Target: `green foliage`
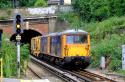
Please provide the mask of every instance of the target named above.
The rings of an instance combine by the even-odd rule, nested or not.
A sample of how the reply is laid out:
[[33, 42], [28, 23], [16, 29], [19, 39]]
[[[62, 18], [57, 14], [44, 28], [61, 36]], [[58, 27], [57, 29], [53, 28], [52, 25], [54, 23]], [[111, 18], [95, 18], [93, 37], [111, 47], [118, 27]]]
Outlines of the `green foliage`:
[[78, 14], [73, 12], [70, 12], [66, 13], [59, 13], [58, 15], [58, 19], [61, 21], [68, 21], [66, 22], [70, 23], [70, 27], [74, 28], [78, 29], [77, 28], [81, 27], [82, 23]]
[[[70, 23], [71, 27], [78, 27], [76, 28], [83, 27], [81, 28], [89, 32], [90, 32], [91, 36], [91, 50], [92, 62], [92, 66], [97, 67], [101, 66], [100, 65], [100, 60], [101, 56], [105, 56], [109, 57], [111, 61], [110, 62], [108, 69], [114, 70], [118, 70], [121, 69], [122, 57], [121, 59], [122, 53], [121, 45], [125, 44], [125, 17], [124, 17], [121, 15], [124, 15], [125, 13], [125, 7], [122, 6], [125, 6], [125, 1], [123, 0], [73, 0], [73, 6], [75, 10], [76, 13], [71, 12], [67, 14], [68, 13], [59, 14], [59, 19], [62, 20], [68, 21]], [[83, 21], [84, 21], [84, 23], [80, 22]], [[118, 17], [120, 16], [122, 16], [122, 17]], [[106, 19], [108, 20], [105, 20]], [[88, 22], [90, 23], [87, 23]]]
[[[40, 6], [47, 6], [47, 0], [17, 0], [17, 6], [20, 7], [27, 7]], [[13, 8], [13, 0], [0, 0], [0, 8]]]
[[47, 2], [46, 4], [45, 0], [37, 0], [34, 5], [35, 6], [37, 7], [40, 6], [44, 7], [47, 6]]
[[76, 12], [80, 13], [78, 14], [83, 18], [81, 19], [88, 22], [93, 21], [101, 21], [109, 17], [114, 16], [121, 16], [125, 14], [124, 9], [125, 11], [125, 0], [73, 0], [73, 6]]
[[2, 45], [1, 54], [0, 54], [3, 59], [4, 67], [3, 65], [4, 69], [3, 67], [4, 71], [3, 69], [4, 75], [4, 76], [9, 77], [15, 75], [16, 65], [16, 50], [15, 52], [16, 48], [15, 45], [10, 43], [8, 40], [8, 39], [5, 38], [5, 35], [2, 42]]
[[102, 21], [104, 22], [89, 23], [85, 24], [84, 30], [85, 28], [87, 31], [91, 31], [91, 35], [95, 38], [99, 38], [95, 41], [102, 39], [101, 38], [105, 39], [103, 38], [106, 37], [107, 35], [107, 37], [111, 34], [113, 34], [118, 33], [118, 34], [122, 32], [123, 29], [124, 31], [125, 25], [125, 17], [119, 17], [121, 18], [117, 17], [114, 17], [110, 18], [107, 20]]
[[120, 74], [124, 75], [125, 77], [125, 70], [118, 70], [117, 73]]
[[0, 8], [8, 8], [12, 7], [12, 1], [10, 0], [0, 0]]
[[29, 44], [24, 44], [26, 45], [22, 45], [21, 48], [21, 62], [23, 74], [25, 73], [27, 68], [28, 68], [29, 56], [30, 55], [29, 51], [30, 53], [29, 48]]
[[19, 6], [22, 7], [27, 7], [34, 6], [34, 3], [37, 1], [35, 0], [18, 0], [19, 2]]
[[111, 62], [110, 63], [108, 67], [109, 69], [113, 70], [117, 70], [121, 69], [122, 55], [122, 47], [121, 47], [124, 43], [125, 45], [125, 32], [124, 34], [125, 28], [125, 17], [113, 17], [106, 20], [105, 20], [101, 22], [89, 23], [85, 24], [84, 30], [85, 29], [90, 32], [91, 36], [91, 47], [92, 45], [91, 49], [92, 63], [92, 65], [95, 67], [99, 67], [100, 63], [99, 64], [101, 56], [106, 56], [110, 57]]
[[7, 18], [7, 16], [0, 16], [0, 20], [6, 20]]
[[[0, 57], [4, 58], [3, 59], [3, 69], [4, 77], [13, 77], [17, 76], [17, 71], [16, 73], [17, 69], [17, 61], [16, 48], [16, 44], [9, 41], [8, 37], [4, 35], [3, 34], [2, 43], [2, 48], [0, 50]], [[21, 66], [23, 71], [24, 67], [24, 63], [25, 59], [27, 62], [29, 59], [29, 52], [28, 45], [23, 45], [21, 48]]]
[[112, 38], [111, 39], [107, 39], [107, 38], [103, 40], [102, 40], [96, 44], [91, 44], [94, 45], [94, 48], [91, 49], [93, 59], [93, 63], [91, 63], [95, 66], [99, 66], [99, 64], [101, 56], [107, 56], [111, 58], [111, 62], [109, 68], [109, 69], [116, 70], [120, 68], [121, 68], [121, 48], [122, 42], [121, 41], [123, 37], [122, 38], [117, 35], [113, 35], [111, 36]]

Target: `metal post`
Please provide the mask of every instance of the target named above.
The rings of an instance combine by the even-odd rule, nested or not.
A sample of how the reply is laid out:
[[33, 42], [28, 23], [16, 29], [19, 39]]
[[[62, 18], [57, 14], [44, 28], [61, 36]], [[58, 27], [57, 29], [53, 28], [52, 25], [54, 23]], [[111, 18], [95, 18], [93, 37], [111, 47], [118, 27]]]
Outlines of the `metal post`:
[[18, 74], [18, 78], [20, 78], [20, 42], [17, 42], [17, 63], [18, 71], [17, 69]]
[[17, 44], [17, 70], [18, 78], [20, 78], [20, 44], [21, 36], [19, 35], [16, 36]]
[[16, 8], [17, 2], [16, 4], [16, 0], [13, 0], [13, 7]]

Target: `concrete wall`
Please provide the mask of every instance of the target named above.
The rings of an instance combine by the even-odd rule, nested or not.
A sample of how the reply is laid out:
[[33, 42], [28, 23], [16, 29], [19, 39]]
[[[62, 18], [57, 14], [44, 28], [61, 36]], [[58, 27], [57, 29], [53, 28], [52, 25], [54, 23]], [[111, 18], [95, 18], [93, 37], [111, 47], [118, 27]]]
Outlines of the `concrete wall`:
[[59, 32], [69, 29], [69, 24], [67, 22], [59, 20], [56, 18], [51, 18], [53, 19], [49, 19], [49, 33], [58, 32]]
[[[57, 14], [57, 12], [68, 12], [73, 11], [73, 9], [71, 5], [53, 5], [53, 6], [46, 7], [44, 8], [40, 7], [36, 8], [27, 8], [27, 12], [28, 10], [29, 14], [34, 15], [37, 15], [35, 14], [40, 15], [44, 15], [53, 14]], [[66, 2], [66, 4], [70, 3], [68, 2]]]
[[[53, 6], [45, 7], [29, 8], [22, 8], [18, 9], [19, 14], [20, 12], [24, 18], [28, 18], [33, 17], [35, 18], [36, 17], [46, 16], [51, 15], [55, 15], [59, 12], [66, 12], [73, 11], [73, 10], [72, 6], [68, 5], [64, 6], [65, 5], [57, 5]], [[14, 15], [17, 11], [16, 9], [10, 9], [4, 10], [6, 9], [0, 9], [0, 20], [6, 19], [10, 19], [14, 18]]]

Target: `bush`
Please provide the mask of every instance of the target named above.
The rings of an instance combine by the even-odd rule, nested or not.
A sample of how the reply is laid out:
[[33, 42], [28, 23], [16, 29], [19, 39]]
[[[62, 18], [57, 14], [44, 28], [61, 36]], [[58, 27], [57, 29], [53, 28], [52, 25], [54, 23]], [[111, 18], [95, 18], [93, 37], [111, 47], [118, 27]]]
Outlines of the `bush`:
[[102, 22], [90, 23], [85, 25], [86, 30], [88, 30], [90, 32], [91, 36], [91, 47], [92, 45], [91, 49], [92, 63], [93, 68], [94, 67], [99, 67], [100, 63], [100, 60], [101, 56], [105, 56], [110, 57], [110, 61], [111, 60], [109, 65], [108, 68], [109, 69], [113, 70], [117, 70], [121, 69], [122, 61], [122, 47], [121, 47], [124, 43], [125, 45], [125, 32], [124, 34], [125, 26], [125, 17], [119, 17], [121, 18], [115, 17], [112, 18], [109, 18], [109, 19]]
[[0, 3], [0, 8], [12, 8], [13, 4], [12, 6], [12, 1], [8, 0], [1, 0]]
[[[124, 34], [125, 28], [125, 18], [124, 16], [122, 17], [115, 16], [115, 17], [108, 18], [108, 19], [101, 22], [96, 22], [98, 21], [94, 22], [86, 23], [87, 22], [82, 23], [80, 19], [80, 17], [77, 13], [69, 12], [71, 13], [66, 14], [68, 13], [59, 14], [59, 18], [60, 20], [64, 20], [69, 22], [72, 28], [76, 27], [78, 28], [82, 26], [82, 30], [83, 29], [89, 32], [90, 32], [91, 36], [91, 48], [92, 66], [95, 67], [99, 67], [100, 65], [100, 60], [101, 56], [105, 56], [109, 57], [111, 61], [110, 62], [109, 67], [108, 65], [108, 69], [114, 70], [118, 70], [121, 69], [121, 64], [122, 60], [121, 55], [122, 57], [122, 52], [121, 45], [125, 44], [125, 32]], [[101, 12], [100, 12], [97, 14], [96, 15], [100, 16]], [[84, 1], [83, 3], [85, 3]], [[77, 20], [78, 18], [78, 22]], [[103, 9], [102, 10], [103, 12]]]
[[[77, 29], [81, 27], [82, 23], [78, 14], [73, 12], [70, 12], [66, 13], [59, 13], [58, 15], [58, 19], [61, 21], [68, 21], [66, 22], [70, 23], [70, 27]], [[75, 19], [75, 20], [74, 21], [74, 19]]]
[[40, 6], [44, 7], [47, 6], [47, 2], [46, 4], [45, 0], [37, 0], [34, 5], [35, 6], [37, 7]]
[[[110, 57], [111, 61], [109, 68], [110, 69], [115, 70], [120, 68], [121, 66], [121, 53], [122, 55], [121, 50], [121, 46], [122, 44], [121, 39], [123, 38], [117, 38], [120, 36], [115, 35], [111, 36], [113, 38], [109, 39], [106, 39], [102, 40], [98, 43], [97, 44], [93, 44], [94, 46], [94, 48], [92, 48], [92, 55], [93, 59], [92, 57], [94, 63], [92, 64], [95, 66], [99, 66], [100, 62], [100, 60], [101, 56], [105, 56]], [[119, 62], [114, 61], [116, 60]]]
[[6, 20], [7, 18], [7, 16], [0, 16], [0, 20]]
[[23, 74], [25, 74], [26, 71], [28, 67], [28, 63], [30, 59], [29, 58], [30, 53], [28, 52], [30, 52], [29, 49], [29, 44], [24, 44], [26, 45], [22, 45], [21, 48], [21, 62]]
[[94, 21], [103, 21], [103, 20], [113, 16], [123, 16], [125, 14], [124, 9], [125, 11], [125, 1], [123, 0], [73, 0], [73, 6], [75, 10], [75, 12], [79, 12], [77, 13], [81, 16], [82, 20], [89, 22]]
[[[16, 44], [12, 42], [8, 41], [10, 40], [6, 38], [9, 38], [3, 34], [2, 43], [2, 48], [0, 50], [0, 57], [4, 58], [3, 59], [3, 68], [4, 70], [3, 71], [4, 77], [13, 77], [17, 76], [17, 71], [16, 73], [17, 69], [17, 57], [16, 52], [17, 54], [16, 45]], [[24, 70], [24, 62], [29, 60], [29, 49], [28, 45], [25, 45], [21, 46], [21, 68], [22, 66], [21, 70]]]

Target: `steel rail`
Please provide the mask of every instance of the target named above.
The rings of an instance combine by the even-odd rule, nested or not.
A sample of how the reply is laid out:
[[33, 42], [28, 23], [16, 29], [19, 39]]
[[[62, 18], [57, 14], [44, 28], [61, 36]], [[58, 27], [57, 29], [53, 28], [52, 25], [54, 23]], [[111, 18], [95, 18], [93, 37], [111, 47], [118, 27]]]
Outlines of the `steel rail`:
[[75, 71], [71, 71], [65, 70], [68, 72], [72, 74], [77, 76], [78, 77], [83, 80], [85, 80], [85, 82], [117, 82], [113, 80], [99, 75], [97, 74], [95, 74], [85, 70], [83, 70], [77, 71], [79, 70]]
[[46, 69], [47, 70], [59, 77], [67, 82], [83, 82], [81, 81], [77, 78], [77, 77], [72, 75], [69, 73], [65, 72], [50, 65], [35, 58], [31, 56], [30, 55], [31, 60], [38, 63], [40, 65], [44, 66]]
[[38, 75], [40, 74], [38, 74], [28, 65], [29, 70], [33, 73], [35, 74], [33, 75], [35, 75], [40, 79], [41, 79], [43, 78]]
[[83, 70], [77, 71], [79, 70], [75, 71], [71, 71], [60, 68], [58, 68], [54, 66], [50, 65], [35, 58], [31, 56], [31, 59], [36, 62], [45, 67], [46, 69], [54, 74], [59, 77], [68, 82], [117, 82], [113, 80], [107, 78], [93, 73]]

